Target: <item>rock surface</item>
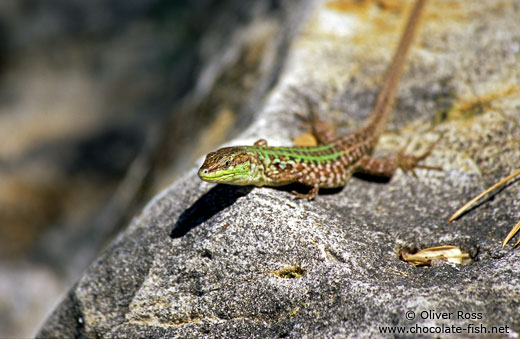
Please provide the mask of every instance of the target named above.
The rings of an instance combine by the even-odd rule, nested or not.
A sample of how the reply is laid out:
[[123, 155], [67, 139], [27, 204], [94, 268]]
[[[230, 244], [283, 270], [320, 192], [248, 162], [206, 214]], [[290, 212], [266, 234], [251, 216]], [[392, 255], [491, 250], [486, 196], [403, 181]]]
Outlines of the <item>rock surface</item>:
[[[43, 326], [38, 337], [134, 337], [155, 336], [191, 338], [210, 337], [305, 337], [382, 336], [381, 326], [403, 326], [405, 331], [458, 330], [447, 326], [460, 326], [463, 336], [475, 328], [502, 326], [502, 333], [519, 334], [520, 250], [500, 247], [500, 242], [520, 217], [518, 202], [520, 186], [514, 183], [451, 224], [447, 223], [448, 216], [466, 200], [514, 170], [519, 163], [520, 76], [517, 69], [520, 46], [520, 7], [517, 1], [430, 1], [429, 2], [421, 29], [409, 56], [390, 129], [381, 139], [379, 153], [407, 146], [408, 152], [419, 153], [444, 134], [426, 163], [443, 167], [442, 171], [417, 170], [418, 178], [400, 172], [386, 183], [353, 178], [344, 189], [324, 192], [314, 201], [296, 200], [287, 189], [235, 187], [203, 183], [197, 178], [195, 168], [154, 198], [112, 245], [95, 261]], [[304, 95], [319, 103], [320, 114], [351, 131], [367, 116], [410, 6], [410, 1], [359, 2], [353, 1], [315, 2], [300, 10], [301, 32], [292, 40], [280, 80], [267, 99], [254, 123], [232, 144], [248, 143], [262, 137], [274, 145], [288, 145], [301, 131], [297, 114], [306, 114]], [[428, 268], [415, 267], [398, 259], [401, 249], [419, 249], [440, 245], [456, 245], [471, 256], [472, 262], [466, 265], [446, 264]]]

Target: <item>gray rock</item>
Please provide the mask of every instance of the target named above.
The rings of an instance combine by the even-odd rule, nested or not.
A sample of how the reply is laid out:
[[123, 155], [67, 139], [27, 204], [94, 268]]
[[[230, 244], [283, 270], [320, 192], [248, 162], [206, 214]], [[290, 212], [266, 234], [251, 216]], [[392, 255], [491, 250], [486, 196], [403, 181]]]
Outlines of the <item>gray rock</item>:
[[[87, 271], [42, 327], [39, 337], [244, 337], [308, 337], [383, 336], [381, 326], [403, 326], [406, 331], [444, 330], [440, 336], [458, 329], [466, 336], [495, 325], [513, 337], [520, 331], [519, 305], [520, 283], [520, 251], [499, 245], [520, 214], [515, 198], [520, 194], [520, 185], [514, 183], [451, 224], [446, 222], [450, 214], [472, 196], [515, 169], [520, 162], [518, 118], [520, 111], [518, 52], [520, 48], [520, 7], [516, 1], [429, 2], [422, 28], [409, 57], [390, 130], [382, 137], [379, 152], [398, 149], [411, 141], [407, 148], [410, 153], [420, 153], [444, 132], [444, 136], [425, 163], [444, 167], [442, 171], [417, 170], [418, 177], [399, 172], [387, 183], [352, 178], [345, 188], [321, 193], [315, 201], [296, 200], [287, 189], [237, 187], [205, 184], [198, 179], [194, 168], [153, 199], [142, 212]], [[232, 144], [249, 143], [262, 136], [273, 145], [286, 145], [302, 131], [295, 113], [305, 112], [303, 94], [320, 102], [320, 114], [353, 130], [369, 113], [382, 73], [390, 58], [407, 11], [399, 3], [396, 8], [378, 7], [373, 3], [316, 2], [303, 21], [300, 33], [294, 38], [280, 79], [253, 124]], [[456, 245], [473, 258], [469, 265], [444, 264], [429, 268], [414, 267], [398, 258], [401, 249], [419, 249], [441, 245]]]

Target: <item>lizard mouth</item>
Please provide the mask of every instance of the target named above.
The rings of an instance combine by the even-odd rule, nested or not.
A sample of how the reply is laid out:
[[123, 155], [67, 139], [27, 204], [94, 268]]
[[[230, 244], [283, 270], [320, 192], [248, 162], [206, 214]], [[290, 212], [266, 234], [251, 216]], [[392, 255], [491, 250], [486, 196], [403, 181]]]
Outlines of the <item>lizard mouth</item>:
[[228, 181], [226, 180], [235, 176], [235, 173], [223, 173], [219, 174], [203, 173], [205, 172], [199, 170], [198, 175], [202, 180], [210, 182], [217, 182]]

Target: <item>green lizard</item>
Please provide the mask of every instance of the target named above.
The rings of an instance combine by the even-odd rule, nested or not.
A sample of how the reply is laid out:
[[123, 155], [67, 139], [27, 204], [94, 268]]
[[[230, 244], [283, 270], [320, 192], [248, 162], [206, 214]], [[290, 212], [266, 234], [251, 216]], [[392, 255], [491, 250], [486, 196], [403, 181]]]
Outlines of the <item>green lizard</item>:
[[391, 177], [398, 168], [413, 171], [413, 167], [434, 168], [418, 164], [431, 150], [418, 157], [408, 155], [398, 152], [386, 158], [378, 159], [369, 156], [385, 127], [392, 111], [398, 85], [405, 59], [418, 23], [421, 12], [426, 0], [418, 0], [412, 11], [398, 48], [388, 69], [386, 77], [371, 114], [363, 126], [355, 133], [337, 138], [334, 133], [313, 131], [317, 138], [322, 144], [317, 146], [269, 147], [264, 139], [260, 139], [252, 146], [225, 147], [208, 154], [197, 175], [204, 181], [236, 185], [279, 186], [295, 183], [299, 183], [311, 187], [307, 194], [292, 192], [299, 197], [311, 200], [317, 195], [319, 188], [334, 188], [344, 186], [353, 173], [360, 172], [376, 176]]

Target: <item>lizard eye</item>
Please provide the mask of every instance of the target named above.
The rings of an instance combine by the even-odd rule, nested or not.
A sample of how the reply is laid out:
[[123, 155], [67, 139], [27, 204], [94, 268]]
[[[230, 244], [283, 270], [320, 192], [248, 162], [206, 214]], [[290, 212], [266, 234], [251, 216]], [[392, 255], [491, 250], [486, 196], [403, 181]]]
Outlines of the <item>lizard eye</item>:
[[226, 168], [228, 168], [229, 167], [231, 163], [230, 160], [226, 160], [223, 166]]

